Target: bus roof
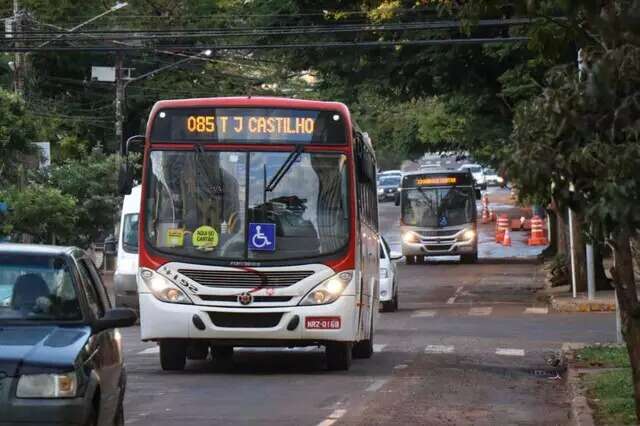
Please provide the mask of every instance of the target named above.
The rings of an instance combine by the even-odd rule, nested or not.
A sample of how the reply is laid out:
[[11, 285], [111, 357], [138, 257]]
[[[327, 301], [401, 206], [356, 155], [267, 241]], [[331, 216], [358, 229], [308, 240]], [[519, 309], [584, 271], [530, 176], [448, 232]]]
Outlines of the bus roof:
[[263, 107], [286, 108], [339, 111], [350, 117], [349, 111], [345, 104], [339, 102], [308, 100], [278, 97], [218, 97], [165, 100], [157, 101], [151, 112], [152, 117], [157, 109], [165, 108], [188, 107], [198, 107], [202, 106], [209, 107]]

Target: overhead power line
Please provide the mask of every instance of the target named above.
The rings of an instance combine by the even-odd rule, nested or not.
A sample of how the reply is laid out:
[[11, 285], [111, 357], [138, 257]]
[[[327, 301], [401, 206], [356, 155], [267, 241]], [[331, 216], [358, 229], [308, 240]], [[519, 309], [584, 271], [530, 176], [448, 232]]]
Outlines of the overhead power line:
[[[187, 29], [153, 30], [122, 29], [116, 30], [81, 30], [71, 33], [67, 31], [26, 31], [10, 33], [14, 39], [25, 40], [39, 40], [43, 37], [63, 35], [65, 39], [76, 40], [78, 36], [86, 35], [109, 37], [116, 40], [115, 35], [124, 36], [123, 40], [142, 39], [162, 37], [169, 38], [174, 37], [204, 37], [249, 36], [290, 35], [348, 32], [395, 31], [452, 29], [461, 28], [461, 22], [457, 20], [441, 21], [404, 22], [377, 24], [364, 23], [356, 24], [326, 25], [283, 26], [234, 28], [230, 29]], [[533, 24], [536, 20], [528, 18], [514, 18], [512, 19], [492, 19], [480, 20], [474, 23], [472, 27], [496, 27]]]
[[237, 44], [215, 45], [171, 45], [149, 46], [49, 46], [40, 48], [36, 47], [16, 47], [0, 46], [0, 52], [79, 52], [83, 51], [96, 52], [141, 51], [154, 51], [160, 48], [165, 50], [198, 51], [209, 49], [214, 51], [229, 50], [258, 50], [281, 49], [294, 49], [315, 48], [319, 49], [334, 48], [354, 48], [359, 47], [364, 48], [410, 46], [432, 46], [455, 45], [499, 44], [508, 43], [520, 43], [528, 41], [528, 37], [501, 37], [497, 38], [468, 38], [446, 39], [412, 40], [387, 41], [337, 42], [282, 43], [278, 44]]

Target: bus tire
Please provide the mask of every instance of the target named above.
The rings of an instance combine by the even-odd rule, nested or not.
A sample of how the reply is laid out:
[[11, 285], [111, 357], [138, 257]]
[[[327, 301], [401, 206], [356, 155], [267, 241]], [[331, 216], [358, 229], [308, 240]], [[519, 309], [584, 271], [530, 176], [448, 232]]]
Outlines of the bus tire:
[[461, 255], [461, 259], [462, 263], [467, 264], [473, 264], [477, 263], [478, 258], [478, 254], [476, 253], [472, 253], [474, 254], [465, 254]]
[[212, 345], [211, 348], [212, 356], [214, 359], [227, 361], [232, 360], [234, 351], [234, 346], [224, 346]]
[[353, 346], [351, 342], [333, 342], [327, 344], [325, 350], [328, 369], [334, 371], [344, 371], [349, 370], [352, 362], [352, 348]]
[[174, 340], [165, 340], [160, 342], [160, 357], [162, 369], [166, 371], [179, 371], [184, 370], [186, 363], [187, 344], [185, 342]]
[[368, 359], [372, 357], [373, 353], [373, 324], [371, 324], [371, 329], [369, 338], [358, 342], [353, 346], [352, 354], [353, 358], [360, 359]]
[[415, 256], [413, 256], [407, 255], [406, 257], [405, 255], [406, 263], [407, 265], [411, 265], [415, 263]]
[[416, 256], [416, 263], [419, 264], [424, 264], [425, 262], [425, 256], [419, 255], [420, 256]]

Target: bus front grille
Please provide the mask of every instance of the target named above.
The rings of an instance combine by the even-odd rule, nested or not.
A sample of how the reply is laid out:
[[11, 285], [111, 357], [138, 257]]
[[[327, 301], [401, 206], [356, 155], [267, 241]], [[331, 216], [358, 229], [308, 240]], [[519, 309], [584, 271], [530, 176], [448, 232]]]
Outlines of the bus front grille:
[[223, 312], [210, 312], [208, 313], [213, 324], [218, 327], [229, 328], [269, 328], [276, 327], [279, 323], [284, 313], [245, 313]]
[[203, 286], [216, 287], [240, 287], [244, 288], [251, 287], [285, 287], [290, 286], [314, 274], [314, 271], [273, 271], [263, 272], [216, 270], [179, 269], [178, 272]]
[[[211, 302], [237, 302], [239, 296], [235, 295], [197, 295], [201, 300]], [[291, 300], [294, 296], [253, 296], [253, 302], [287, 302]]]

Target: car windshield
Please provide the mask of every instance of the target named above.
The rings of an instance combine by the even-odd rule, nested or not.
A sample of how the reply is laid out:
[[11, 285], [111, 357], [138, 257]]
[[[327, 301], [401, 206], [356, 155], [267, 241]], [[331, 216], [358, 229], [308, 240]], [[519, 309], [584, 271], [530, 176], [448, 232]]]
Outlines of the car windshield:
[[383, 176], [385, 177], [380, 177], [378, 185], [381, 186], [387, 186], [396, 187], [400, 185], [401, 180], [399, 176]]
[[122, 236], [123, 247], [125, 251], [132, 253], [138, 253], [138, 213], [128, 214], [124, 216]]
[[69, 266], [63, 257], [47, 255], [17, 254], [0, 254], [0, 322], [7, 320], [73, 321], [82, 319], [81, 311]]
[[345, 155], [292, 152], [153, 151], [150, 156], [149, 188], [145, 202], [146, 216], [145, 229], [146, 237], [153, 247], [163, 252], [180, 256], [218, 260], [277, 260], [314, 257], [335, 253], [346, 246], [349, 233], [347, 162]]
[[425, 227], [438, 227], [457, 226], [472, 222], [475, 207], [475, 203], [471, 188], [461, 187], [453, 187], [449, 188], [412, 188], [402, 191], [402, 219], [403, 223], [410, 226]]
[[479, 166], [471, 166], [467, 168], [473, 173], [478, 173], [482, 172], [482, 168]]

